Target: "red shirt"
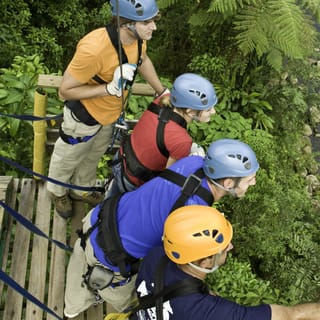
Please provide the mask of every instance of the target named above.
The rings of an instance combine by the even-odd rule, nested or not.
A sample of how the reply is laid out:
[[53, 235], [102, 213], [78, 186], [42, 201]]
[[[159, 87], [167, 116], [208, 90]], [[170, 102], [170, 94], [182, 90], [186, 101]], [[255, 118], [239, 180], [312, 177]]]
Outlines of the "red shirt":
[[[165, 169], [168, 158], [164, 157], [159, 150], [157, 146], [156, 137], [157, 129], [159, 121], [158, 120], [158, 115], [148, 110], [146, 110], [141, 117], [135, 127], [131, 135], [131, 139], [132, 147], [139, 161], [146, 167], [153, 171], [162, 171]], [[171, 158], [177, 160], [189, 155], [192, 143], [192, 139], [186, 129], [172, 120], [169, 120], [164, 129], [164, 142]], [[127, 171], [126, 173], [131, 182], [138, 186], [142, 185], [144, 182], [130, 175]]]

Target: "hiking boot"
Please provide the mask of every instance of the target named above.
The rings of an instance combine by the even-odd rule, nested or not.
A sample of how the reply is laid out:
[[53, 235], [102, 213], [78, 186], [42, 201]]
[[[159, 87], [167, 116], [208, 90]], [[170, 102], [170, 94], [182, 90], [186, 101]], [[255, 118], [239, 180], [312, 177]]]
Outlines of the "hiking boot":
[[70, 193], [70, 195], [71, 199], [76, 200], [82, 201], [94, 207], [95, 206], [104, 200], [104, 194], [95, 191], [93, 192], [87, 192], [82, 194], [82, 196], [74, 193]]
[[73, 213], [72, 210], [72, 203], [70, 198], [68, 194], [66, 194], [62, 196], [56, 196], [53, 194], [51, 194], [51, 197], [54, 204], [57, 212], [62, 218], [66, 219], [71, 217]]
[[69, 319], [77, 317], [80, 313], [70, 314], [64, 312], [65, 317], [67, 317]]

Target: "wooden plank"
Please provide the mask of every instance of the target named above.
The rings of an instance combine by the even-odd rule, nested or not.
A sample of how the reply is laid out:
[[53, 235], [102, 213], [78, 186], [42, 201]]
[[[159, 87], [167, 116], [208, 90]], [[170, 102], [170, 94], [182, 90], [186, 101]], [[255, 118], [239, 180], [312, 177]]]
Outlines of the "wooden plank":
[[[7, 215], [5, 215], [5, 211], [3, 207], [1, 205], [0, 208], [0, 242], [1, 240], [0, 247], [0, 265], [2, 265], [2, 257], [5, 249], [4, 245], [5, 243], [6, 233], [9, 231], [8, 226], [9, 220]], [[0, 200], [6, 204], [8, 205], [8, 199], [10, 195], [12, 187], [13, 179], [12, 177], [6, 176], [0, 176]]]
[[89, 211], [86, 204], [82, 201], [73, 200], [72, 203], [72, 207], [73, 215], [71, 219], [71, 224], [70, 241], [69, 239], [70, 246], [74, 247], [73, 246], [78, 237], [77, 233], [76, 232], [77, 230], [82, 229], [82, 220]]
[[[66, 270], [66, 266], [67, 258], [66, 251], [61, 249], [55, 245], [52, 244], [50, 254], [51, 252], [50, 261], [51, 259], [49, 279], [48, 297], [48, 301], [47, 305], [50, 309], [54, 311], [63, 318], [64, 296], [65, 276]], [[67, 225], [67, 221], [58, 215], [55, 210], [53, 218], [53, 225], [52, 238], [64, 243], [66, 243]], [[52, 315], [47, 314], [45, 319], [56, 320]], [[51, 208], [51, 202], [49, 199], [49, 205]]]
[[[52, 75], [40, 74], [38, 78], [38, 86], [43, 87], [59, 88], [61, 84], [62, 76]], [[155, 92], [149, 84], [145, 83], [134, 83], [132, 87], [132, 95], [150, 96], [154, 96]]]
[[62, 76], [53, 75], [41, 74], [40, 74], [38, 78], [38, 85], [41, 87], [48, 87], [57, 88], [60, 86], [62, 78]]
[[[9, 250], [11, 246], [11, 240], [13, 219], [12, 217], [8, 215], [7, 226], [6, 224], [7, 229], [6, 231], [5, 238], [1, 238], [1, 243], [3, 240], [4, 248], [2, 259], [2, 270], [6, 271], [7, 267], [8, 258], [9, 252]], [[19, 184], [19, 179], [14, 179], [12, 185], [8, 198], [8, 202], [5, 203], [12, 208], [15, 208], [16, 204], [16, 197]], [[6, 295], [6, 289], [7, 285], [4, 289], [4, 284], [1, 280], [0, 283], [0, 294], [1, 302], [6, 300], [5, 293]]]
[[[16, 224], [13, 250], [11, 263], [10, 276], [19, 284], [23, 287], [25, 286], [30, 238], [30, 231], [28, 230], [20, 224]], [[22, 179], [21, 188], [20, 201], [18, 211], [20, 213], [30, 221], [32, 218], [34, 201], [35, 187], [35, 181], [32, 179]], [[3, 320], [21, 320], [22, 314], [23, 296], [11, 288], [8, 288], [6, 301], [11, 301], [5, 305], [4, 315]]]
[[103, 319], [104, 311], [104, 304], [98, 304], [100, 305], [93, 306], [88, 309], [86, 313], [87, 317], [87, 320], [94, 319]]
[[[30, 269], [30, 274], [28, 290], [35, 297], [45, 304], [46, 280], [48, 260], [48, 249], [49, 241], [46, 239], [37, 235], [34, 235], [33, 242], [32, 255]], [[50, 203], [49, 194], [46, 188], [46, 184], [39, 180], [38, 185], [38, 199], [36, 209], [36, 214], [35, 225], [47, 235], [49, 236], [51, 211], [48, 203]], [[26, 319], [41, 320], [43, 319], [43, 310], [30, 301], [27, 301], [26, 314]]]
[[[12, 189], [12, 184], [13, 178], [9, 176], [0, 176], [0, 200], [4, 202], [5, 203], [7, 203], [10, 191], [11, 187]], [[0, 233], [1, 235], [4, 219], [4, 208], [0, 206]]]

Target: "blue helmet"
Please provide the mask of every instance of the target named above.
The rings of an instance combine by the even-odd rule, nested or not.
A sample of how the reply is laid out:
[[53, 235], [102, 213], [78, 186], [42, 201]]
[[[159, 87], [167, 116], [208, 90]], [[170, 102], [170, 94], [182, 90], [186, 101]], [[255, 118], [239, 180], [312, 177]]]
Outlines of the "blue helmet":
[[171, 91], [170, 100], [171, 104], [175, 107], [182, 108], [188, 108], [198, 110], [206, 110], [211, 108], [215, 106], [218, 100], [213, 85], [206, 79], [196, 74], [190, 73], [185, 73], [176, 78], [173, 84]]
[[112, 15], [115, 16], [117, 15], [117, 1], [118, 1], [118, 10], [119, 16], [130, 20], [137, 21], [143, 21], [151, 19], [156, 16], [159, 12], [159, 10], [155, 0], [116, 0], [111, 0], [110, 3], [112, 7]]
[[221, 139], [212, 143], [209, 147], [204, 160], [204, 171], [207, 177], [213, 179], [217, 179], [231, 177], [245, 177], [253, 174], [258, 171], [259, 167], [255, 154], [251, 148], [246, 144], [238, 140], [230, 139]]

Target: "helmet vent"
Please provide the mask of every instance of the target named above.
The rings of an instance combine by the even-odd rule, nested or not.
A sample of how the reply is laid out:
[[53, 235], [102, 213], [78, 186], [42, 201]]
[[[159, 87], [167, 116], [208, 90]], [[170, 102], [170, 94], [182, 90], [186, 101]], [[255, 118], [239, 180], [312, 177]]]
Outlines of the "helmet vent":
[[[215, 229], [211, 230], [206, 229], [201, 232], [194, 233], [193, 236], [194, 237], [201, 237], [203, 236], [215, 238], [219, 232], [219, 231]], [[223, 237], [222, 234], [219, 234], [217, 238], [215, 240], [219, 243], [221, 243], [223, 241]], [[222, 236], [222, 241], [221, 239]]]
[[248, 170], [251, 169], [251, 163], [248, 158], [249, 157], [244, 156], [244, 157], [240, 154], [235, 154], [237, 155], [232, 154], [228, 154], [228, 157], [240, 160], [243, 164], [244, 162], [244, 168]]
[[174, 258], [179, 259], [180, 258], [180, 254], [178, 252], [172, 251], [171, 253]]
[[144, 12], [143, 8], [141, 4], [135, 0], [129, 0], [127, 1], [132, 3], [131, 4], [135, 7], [137, 15], [140, 16], [142, 16]]
[[199, 92], [201, 91], [190, 89], [189, 92], [195, 95], [200, 98], [200, 100], [203, 105], [207, 105], [208, 103], [208, 99], [206, 95], [206, 94]]

